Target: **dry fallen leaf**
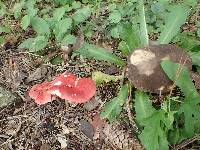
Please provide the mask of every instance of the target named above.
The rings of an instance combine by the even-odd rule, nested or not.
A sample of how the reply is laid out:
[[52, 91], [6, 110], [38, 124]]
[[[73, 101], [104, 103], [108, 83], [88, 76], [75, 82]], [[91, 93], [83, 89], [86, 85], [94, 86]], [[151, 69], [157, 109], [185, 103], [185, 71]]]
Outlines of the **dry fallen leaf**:
[[65, 136], [58, 134], [57, 137], [58, 142], [59, 141], [61, 145], [61, 149], [63, 149], [67, 148], [68, 142], [68, 141]]

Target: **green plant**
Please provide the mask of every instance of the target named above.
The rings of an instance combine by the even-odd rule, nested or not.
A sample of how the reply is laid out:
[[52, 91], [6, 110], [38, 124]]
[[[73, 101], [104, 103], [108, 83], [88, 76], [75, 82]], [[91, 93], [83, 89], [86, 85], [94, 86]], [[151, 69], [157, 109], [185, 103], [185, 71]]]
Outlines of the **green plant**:
[[[160, 107], [155, 107], [152, 105], [148, 94], [138, 90], [135, 94], [135, 101], [136, 120], [139, 125], [141, 133], [139, 134], [139, 138], [146, 149], [150, 150], [163, 149], [169, 149], [169, 145], [180, 143], [183, 139], [190, 138], [200, 131], [198, 125], [200, 120], [199, 115], [200, 111], [199, 104], [200, 97], [192, 81], [186, 68], [170, 61], [163, 61], [161, 65], [163, 69], [168, 76], [174, 83], [174, 84], [180, 88], [184, 95], [184, 98], [180, 97], [173, 97], [169, 96], [165, 98]], [[145, 14], [145, 9], [143, 1], [139, 1], [135, 7], [138, 12], [132, 12], [134, 22], [127, 21], [125, 22], [121, 22], [122, 18], [121, 14], [117, 11], [116, 6], [110, 7], [114, 10], [109, 14], [109, 21], [114, 24], [119, 23], [111, 31], [113, 37], [122, 39], [117, 48], [126, 56], [136, 47], [148, 46], [149, 44], [148, 30], [150, 30], [149, 34], [161, 32], [160, 35], [155, 43], [160, 44], [165, 44], [174, 41], [182, 47], [187, 48], [192, 57], [193, 62], [198, 68], [199, 62], [198, 56], [199, 52], [197, 47], [199, 43], [195, 36], [180, 32], [181, 27], [185, 22], [191, 12], [190, 8], [195, 6], [196, 2], [190, 4], [186, 2], [180, 3], [175, 3], [173, 2], [169, 3], [165, 1], [159, 1], [154, 4], [150, 3], [151, 4], [146, 6], [152, 9], [150, 14], [157, 15], [155, 20], [151, 22], [148, 20], [150, 16]], [[115, 97], [106, 103], [101, 113], [101, 117], [106, 118], [111, 122], [115, 121], [119, 116], [125, 102], [130, 94], [127, 85], [122, 85], [121, 89], [117, 97]], [[99, 48], [97, 53], [95, 46], [90, 45], [91, 49], [89, 51], [87, 42], [78, 52], [82, 55], [92, 57], [98, 60], [103, 60], [120, 65], [125, 66], [115, 55], [111, 53]], [[193, 40], [188, 45], [187, 39]], [[106, 55], [110, 56], [109, 59], [105, 57]], [[175, 17], [174, 14], [178, 14]], [[161, 11], [162, 13], [158, 15]]]
[[[146, 46], [152, 44], [164, 44], [173, 42], [186, 49], [191, 56], [193, 63], [200, 73], [199, 29], [200, 27], [199, 22], [196, 23], [198, 30], [194, 33], [180, 31], [183, 24], [184, 25], [190, 14], [194, 13], [194, 8], [197, 3], [197, 0], [182, 1], [184, 2], [160, 0], [156, 1], [152, 0], [148, 1], [143, 0], [105, 1], [100, 0], [96, 1], [86, 0], [82, 1], [68, 0], [56, 0], [58, 1], [47, 0], [43, 1], [39, 0], [22, 0], [14, 4], [12, 15], [20, 21], [23, 31], [27, 31], [32, 28], [34, 32], [30, 38], [24, 40], [19, 46], [21, 48], [27, 48], [31, 52], [39, 52], [49, 45], [55, 43], [59, 46], [66, 46], [77, 43], [77, 35], [80, 29], [86, 38], [82, 46], [75, 52], [85, 57], [91, 58], [115, 64], [121, 67], [125, 67], [127, 63], [123, 59], [116, 55], [115, 52], [111, 52], [94, 44], [90, 38], [96, 33], [100, 34], [104, 34], [104, 41], [112, 39], [119, 40], [118, 51], [122, 53], [123, 57], [127, 57], [135, 48]], [[93, 78], [98, 84], [111, 81], [121, 80], [120, 89], [118, 95], [106, 103], [103, 108], [101, 114], [101, 118], [106, 118], [111, 122], [116, 121], [123, 110], [126, 102], [128, 98], [134, 97], [134, 104], [133, 111], [136, 111], [136, 119], [139, 129], [139, 138], [146, 149], [150, 150], [163, 149], [169, 149], [169, 144], [176, 144], [187, 138], [191, 137], [200, 131], [198, 125], [200, 121], [199, 115], [200, 111], [199, 107], [200, 97], [189, 76], [187, 69], [179, 65], [169, 61], [164, 61], [160, 64], [169, 78], [180, 88], [185, 97], [173, 97], [169, 96], [164, 99], [160, 106], [154, 106], [150, 100], [150, 96], [142, 91], [136, 91], [134, 96], [130, 86], [125, 79], [125, 75], [113, 76], [98, 72], [93, 72]], [[6, 24], [0, 27], [0, 32], [7, 33], [11, 32], [11, 29], [6, 28]], [[6, 6], [0, 2], [0, 9], [1, 15], [6, 14]], [[0, 43], [4, 42], [3, 36], [0, 36]], [[62, 58], [52, 60], [59, 63]], [[155, 33], [160, 35], [153, 37]], [[156, 39], [153, 43], [150, 39]], [[181, 67], [181, 72], [178, 71]]]

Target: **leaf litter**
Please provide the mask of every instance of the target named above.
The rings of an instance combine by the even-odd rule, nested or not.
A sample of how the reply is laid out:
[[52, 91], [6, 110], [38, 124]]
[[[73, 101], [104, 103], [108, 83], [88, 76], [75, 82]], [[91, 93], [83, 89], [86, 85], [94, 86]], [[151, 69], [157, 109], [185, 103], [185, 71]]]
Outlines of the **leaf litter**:
[[[0, 57], [3, 65], [0, 76], [2, 84], [6, 85], [7, 89], [17, 94], [17, 96], [23, 100], [19, 103], [14, 102], [14, 103], [1, 109], [0, 120], [0, 143], [0, 147], [5, 149], [9, 148], [16, 149], [62, 149], [60, 148], [69, 149], [113, 149], [119, 149], [123, 148], [123, 143], [129, 146], [132, 143], [129, 141], [134, 141], [138, 144], [137, 140], [135, 141], [135, 137], [130, 137], [126, 139], [125, 129], [122, 133], [122, 127], [119, 123], [114, 129], [111, 124], [107, 124], [101, 132], [104, 138], [100, 139], [100, 137], [94, 140], [95, 131], [92, 125], [93, 116], [99, 112], [103, 103], [104, 103], [111, 98], [117, 95], [117, 91], [119, 90], [119, 81], [115, 82], [111, 81], [107, 83], [101, 83], [96, 95], [91, 102], [84, 104], [66, 104], [65, 101], [56, 99], [44, 106], [42, 105], [38, 107], [28, 96], [27, 92], [31, 86], [46, 81], [50, 81], [55, 78], [55, 76], [67, 70], [80, 77], [84, 77], [91, 76], [92, 71], [100, 71], [109, 73], [108, 68], [112, 68], [110, 74], [113, 74], [113, 68], [115, 71], [117, 67], [104, 62], [97, 62], [93, 60], [84, 59], [80, 57], [74, 57], [65, 64], [61, 64], [55, 67], [49, 64], [43, 65], [41, 60], [42, 59], [28, 53], [24, 53], [20, 51], [16, 52], [10, 51], [3, 51], [3, 55]], [[19, 81], [13, 80], [13, 76], [9, 76], [6, 74], [12, 74], [14, 68], [20, 76]], [[10, 59], [16, 59], [11, 63], [6, 61]], [[121, 68], [118, 67], [117, 71], [120, 76]], [[110, 133], [115, 134], [115, 138], [110, 137]], [[18, 67], [17, 67], [12, 63], [18, 63]], [[10, 69], [5, 72], [8, 67]], [[123, 140], [128, 140], [127, 143]]]

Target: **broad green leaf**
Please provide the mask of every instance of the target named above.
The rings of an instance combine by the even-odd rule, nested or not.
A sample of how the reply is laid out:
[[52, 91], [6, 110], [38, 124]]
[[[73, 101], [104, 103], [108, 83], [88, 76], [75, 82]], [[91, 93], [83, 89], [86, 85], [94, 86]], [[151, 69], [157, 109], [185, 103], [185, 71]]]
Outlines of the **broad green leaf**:
[[4, 32], [5, 33], [10, 33], [11, 31], [10, 27], [8, 26], [0, 26], [0, 33]]
[[74, 1], [72, 4], [72, 9], [77, 9], [81, 7], [81, 2], [77, 1]]
[[152, 107], [152, 104], [150, 100], [148, 95], [145, 93], [141, 91], [136, 91], [135, 98], [135, 106], [136, 116], [136, 120], [139, 121], [142, 125], [142, 121], [147, 118], [151, 116], [154, 112], [155, 113], [156, 110]]
[[189, 138], [193, 136], [197, 131], [199, 129], [200, 119], [200, 106], [199, 108], [200, 100], [200, 96], [194, 97], [193, 95], [186, 98], [179, 111], [179, 114], [183, 113], [184, 115], [184, 131], [185, 131], [184, 135], [187, 136], [184, 138]]
[[20, 44], [19, 47], [20, 48], [25, 48], [30, 50], [28, 51], [34, 52], [38, 51], [44, 48], [45, 48], [48, 43], [48, 39], [44, 36], [38, 36], [35, 38], [31, 38], [27, 39]]
[[70, 18], [65, 18], [61, 20], [56, 24], [56, 25], [54, 29], [55, 30], [53, 30], [57, 40], [59, 41], [57, 42], [62, 42], [62, 41], [64, 37], [64, 36], [69, 29], [71, 28], [72, 24], [72, 19]]
[[162, 122], [165, 120], [169, 120], [168, 119], [165, 112], [161, 110], [162, 111], [157, 111], [150, 116], [150, 117], [143, 121], [143, 124], [145, 124], [144, 129], [143, 129], [141, 134], [139, 136], [139, 140], [140, 138], [141, 142], [147, 150], [159, 150], [157, 149], [167, 150], [169, 149], [168, 145], [167, 136], [165, 131], [166, 129], [162, 126]]
[[78, 24], [86, 20], [90, 17], [91, 13], [91, 11], [90, 7], [86, 7], [82, 8], [76, 11], [74, 15], [73, 14], [73, 18], [76, 23], [77, 24]]
[[187, 1], [182, 1], [189, 6], [193, 7], [194, 8], [197, 4], [198, 3], [197, 0], [185, 0]]
[[129, 48], [129, 52], [130, 52], [134, 49], [140, 46], [141, 46], [140, 40], [140, 36], [138, 32], [138, 30], [136, 26], [133, 26], [129, 23], [123, 23], [122, 25], [121, 23], [120, 37], [121, 37], [123, 41], [125, 41]]
[[49, 61], [54, 65], [57, 65], [63, 62], [63, 60], [64, 60], [62, 56], [59, 55], [54, 57]]
[[35, 16], [36, 16], [36, 15], [39, 10], [37, 7], [34, 7], [35, 3], [36, 5], [37, 0], [28, 0], [28, 2], [27, 0], [25, 4], [27, 8], [27, 11], [28, 15], [32, 17]]
[[122, 106], [123, 106], [128, 96], [128, 85], [123, 85], [119, 92], [118, 96], [114, 98], [105, 104], [105, 105], [101, 113], [100, 114], [101, 118], [107, 118], [111, 123], [117, 119], [117, 118], [120, 114], [122, 110]]
[[59, 7], [61, 8], [56, 8], [53, 13], [53, 18], [57, 21], [58, 21], [62, 18], [65, 13], [66, 9], [65, 7]]
[[124, 77], [121, 75], [117, 76], [115, 75], [111, 75], [103, 73], [100, 71], [96, 71], [92, 73], [92, 78], [96, 83], [97, 86], [104, 82], [107, 82], [105, 83], [112, 81], [116, 82], [117, 81], [122, 79]]
[[147, 28], [146, 19], [145, 15], [144, 4], [143, 0], [140, 0], [139, 3], [139, 13], [140, 27], [140, 34], [141, 46], [148, 46], [149, 44], [149, 40]]
[[21, 23], [22, 29], [25, 29], [23, 30], [27, 29], [28, 25], [29, 27], [30, 21], [30, 16], [29, 15], [25, 15], [22, 19]]
[[3, 36], [0, 36], [0, 45], [4, 44], [5, 42], [5, 40]]
[[2, 17], [3, 19], [3, 17], [7, 12], [7, 10], [5, 9], [7, 9], [5, 5], [3, 4], [5, 3], [0, 1], [0, 17]]
[[42, 18], [35, 16], [37, 17], [32, 17], [31, 19], [31, 23], [34, 30], [35, 31], [39, 34], [50, 34], [50, 31], [48, 23]]
[[177, 128], [175, 129], [170, 131], [168, 137], [170, 144], [173, 144], [174, 145], [178, 143], [180, 138], [180, 132], [179, 128]]
[[34, 38], [29, 38], [25, 40], [19, 45], [19, 48], [22, 48], [31, 49], [32, 45], [33, 42], [34, 44]]
[[77, 39], [74, 35], [68, 34], [63, 38], [63, 39], [61, 43], [62, 45], [75, 44], [76, 43], [76, 39]]
[[[187, 97], [191, 95], [191, 94], [196, 95], [198, 95], [198, 93], [191, 79], [190, 80], [190, 76], [187, 68], [184, 66], [177, 63], [175, 63], [169, 60], [165, 60], [161, 62], [161, 65], [163, 69], [167, 75], [170, 79], [170, 80], [175, 81], [175, 84], [180, 87], [180, 88], [184, 94], [186, 98]], [[178, 77], [177, 75], [178, 73]]]
[[108, 5], [108, 10], [111, 12], [115, 10], [117, 6], [115, 3], [112, 3]]
[[90, 58], [94, 58], [98, 60], [102, 60], [107, 61], [111, 63], [117, 63], [115, 64], [124, 66], [125, 64], [125, 62], [121, 59], [115, 55], [106, 50], [106, 49], [98, 47], [95, 45], [90, 44], [86, 43], [87, 44], [84, 44], [82, 48], [80, 48], [77, 52], [84, 56], [85, 57]]
[[195, 65], [200, 66], [200, 51], [198, 52], [189, 52], [190, 55], [192, 59], [192, 63]]
[[13, 9], [14, 16], [16, 19], [21, 16], [21, 11], [23, 7], [25, 4], [25, 0], [20, 1], [19, 3], [15, 3]]
[[174, 111], [167, 112], [166, 109], [161, 110], [157, 110], [153, 107], [148, 95], [145, 93], [141, 91], [136, 91], [135, 97], [135, 101], [136, 119], [140, 126], [144, 126], [144, 128], [139, 136], [139, 138], [141, 142], [147, 150], [159, 150], [157, 149], [167, 150], [169, 149], [168, 145], [167, 134], [170, 129], [173, 129], [174, 115]]
[[118, 26], [116, 26], [112, 28], [110, 32], [111, 36], [114, 38], [119, 38], [120, 36], [119, 30]]
[[38, 51], [46, 47], [48, 43], [48, 38], [47, 38], [44, 36], [37, 36], [34, 41], [33, 45], [34, 51]]
[[197, 32], [198, 37], [200, 37], [200, 27], [198, 27]]
[[121, 20], [121, 15], [119, 11], [115, 10], [111, 13], [110, 12], [109, 18], [108, 18], [111, 24], [112, 23], [119, 23]]
[[[174, 43], [178, 43], [180, 46], [188, 51], [193, 51], [193, 50], [195, 47], [200, 45], [200, 41], [194, 36], [196, 35], [190, 35], [190, 33], [186, 32], [181, 32], [183, 33], [178, 33], [173, 40]], [[199, 48], [198, 52], [200, 50]]]
[[125, 41], [121, 41], [118, 46], [118, 50], [120, 50], [124, 55], [128, 56], [130, 51], [129, 52], [129, 47]]
[[189, 14], [189, 12], [190, 8], [182, 4], [178, 4], [178, 5], [173, 6], [172, 10], [169, 15], [165, 21], [165, 26], [163, 30], [160, 35], [159, 40], [158, 38], [158, 43], [163, 44], [168, 44], [179, 31], [181, 26], [184, 24]]

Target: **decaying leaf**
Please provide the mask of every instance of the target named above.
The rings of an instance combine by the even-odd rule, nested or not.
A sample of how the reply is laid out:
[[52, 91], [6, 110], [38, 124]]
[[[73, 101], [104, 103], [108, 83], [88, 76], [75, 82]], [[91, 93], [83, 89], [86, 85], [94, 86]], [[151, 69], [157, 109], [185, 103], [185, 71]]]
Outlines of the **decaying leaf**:
[[111, 75], [103, 73], [100, 71], [96, 71], [92, 73], [92, 79], [97, 83], [95, 84], [99, 85], [104, 82], [106, 82], [106, 83], [111, 81], [115, 81], [114, 82], [123, 78], [123, 76], [121, 75], [117, 76], [115, 75]]

